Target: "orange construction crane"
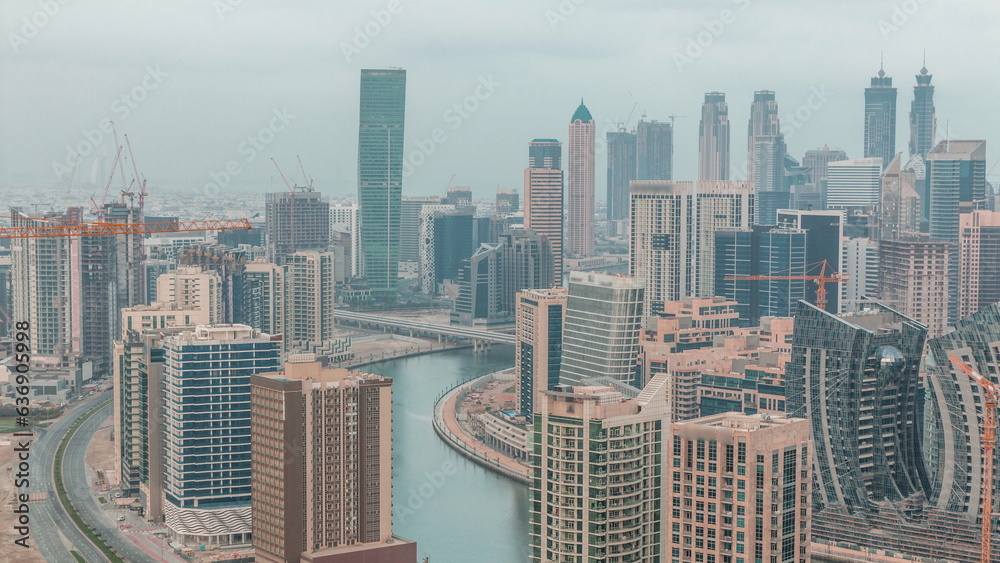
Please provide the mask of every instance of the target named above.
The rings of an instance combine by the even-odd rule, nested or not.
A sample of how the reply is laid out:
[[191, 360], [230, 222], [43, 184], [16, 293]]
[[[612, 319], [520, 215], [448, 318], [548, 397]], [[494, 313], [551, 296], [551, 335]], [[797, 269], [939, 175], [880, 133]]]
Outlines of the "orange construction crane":
[[830, 274], [826, 273], [829, 266], [827, 259], [822, 261], [807, 265], [803, 271], [809, 271], [819, 267], [820, 271], [818, 275], [782, 275], [778, 273], [766, 275], [739, 275], [725, 276], [725, 280], [773, 281], [780, 280], [803, 280], [815, 282], [817, 286], [816, 293], [816, 307], [825, 310], [827, 305], [827, 291], [825, 287], [825, 283], [845, 282], [849, 280], [849, 275], [834, 272], [830, 266]]
[[[0, 239], [20, 238], [59, 237], [138, 234], [239, 229], [252, 229], [249, 220], [245, 219], [192, 221], [157, 223], [105, 223], [101, 222], [60, 224], [27, 226], [21, 227], [0, 227]], [[33, 221], [45, 221], [42, 219], [23, 217]]]
[[949, 354], [949, 360], [981, 386], [984, 394], [983, 423], [981, 436], [983, 455], [982, 459], [981, 508], [982, 517], [981, 532], [981, 563], [991, 563], [993, 506], [994, 468], [994, 455], [996, 444], [997, 417], [996, 412], [997, 403], [1000, 399], [1000, 386], [994, 383], [954, 356]]

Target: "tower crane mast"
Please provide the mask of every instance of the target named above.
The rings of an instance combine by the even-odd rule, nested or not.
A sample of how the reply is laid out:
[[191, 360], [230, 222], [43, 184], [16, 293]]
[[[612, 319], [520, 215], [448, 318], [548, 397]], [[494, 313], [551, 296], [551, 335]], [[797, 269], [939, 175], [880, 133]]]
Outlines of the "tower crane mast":
[[982, 387], [984, 396], [983, 421], [981, 436], [983, 454], [982, 461], [981, 506], [981, 563], [991, 563], [992, 539], [993, 501], [994, 477], [994, 458], [997, 441], [997, 405], [1000, 400], [1000, 386], [985, 377], [953, 355], [949, 355], [950, 361], [957, 367]]

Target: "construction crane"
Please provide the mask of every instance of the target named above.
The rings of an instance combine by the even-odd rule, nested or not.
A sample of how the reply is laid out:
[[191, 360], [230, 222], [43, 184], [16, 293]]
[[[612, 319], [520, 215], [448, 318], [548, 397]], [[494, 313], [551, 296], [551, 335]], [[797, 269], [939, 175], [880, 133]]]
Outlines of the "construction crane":
[[996, 444], [997, 419], [996, 410], [997, 404], [1000, 399], [1000, 386], [983, 376], [953, 355], [949, 355], [949, 360], [983, 388], [984, 400], [982, 429], [981, 433], [982, 451], [981, 511], [982, 515], [981, 534], [981, 563], [987, 563], [991, 562], [992, 540], [993, 499], [994, 475], [994, 459]]
[[[109, 223], [103, 222], [62, 224], [54, 220], [52, 225], [39, 225], [15, 227], [0, 227], [0, 239], [21, 238], [64, 237], [106, 235], [118, 235], [198, 231], [244, 229], [251, 230], [248, 218], [227, 220], [212, 220], [157, 223]], [[45, 219], [21, 217], [33, 221], [45, 222]]]
[[[828, 283], [847, 282], [850, 276], [833, 271], [826, 259], [822, 261], [807, 265], [803, 270], [807, 272], [819, 267], [819, 275], [813, 275], [806, 274], [800, 275], [780, 275], [780, 272], [766, 275], [736, 275], [726, 276], [724, 280], [751, 281], [803, 280], [816, 282], [816, 306], [821, 309], [826, 310], [827, 302], [827, 291], [824, 284]], [[830, 273], [826, 273], [829, 267]]]

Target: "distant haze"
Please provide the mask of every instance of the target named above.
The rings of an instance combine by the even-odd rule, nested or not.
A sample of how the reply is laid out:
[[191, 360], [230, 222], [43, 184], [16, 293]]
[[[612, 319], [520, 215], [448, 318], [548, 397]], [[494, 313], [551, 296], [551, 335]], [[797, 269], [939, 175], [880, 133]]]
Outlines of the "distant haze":
[[[138, 165], [154, 190], [213, 192], [256, 192], [286, 189], [269, 159], [273, 155], [291, 181], [304, 183], [295, 158], [299, 154], [317, 189], [333, 195], [356, 192], [359, 69], [402, 66], [408, 72], [405, 143], [411, 169], [404, 181], [404, 195], [443, 194], [449, 182], [472, 187], [475, 197], [492, 197], [498, 187], [521, 189], [529, 139], [566, 139], [568, 122], [582, 96], [598, 124], [597, 199], [605, 199], [604, 133], [630, 116], [630, 130], [642, 114], [663, 121], [676, 114], [674, 179], [694, 179], [697, 168], [698, 119], [704, 92], [725, 91], [731, 117], [733, 172], [743, 168], [746, 151], [746, 125], [754, 90], [775, 90], [790, 153], [799, 159], [806, 150], [827, 144], [860, 158], [863, 127], [863, 91], [879, 68], [879, 55], [897, 90], [897, 149], [907, 153], [909, 107], [924, 48], [935, 88], [939, 135], [949, 126], [953, 138], [988, 139], [988, 168], [996, 161], [1000, 112], [994, 111], [1000, 79], [992, 59], [1000, 46], [996, 28], [1000, 4], [984, 0], [841, 1], [824, 3], [783, 0], [660, 1], [656, 0], [520, 0], [473, 3], [437, 0], [320, 1], [178, 0], [168, 2], [48, 1], [4, 0], [0, 5], [0, 132], [0, 190], [67, 183], [75, 156], [66, 147], [98, 147], [78, 164], [72, 180], [79, 190], [103, 189], [106, 177], [96, 155], [109, 167], [115, 152], [111, 134], [99, 129], [103, 120], [114, 120], [119, 136], [128, 133]], [[797, 111], [807, 119], [785, 120]]]

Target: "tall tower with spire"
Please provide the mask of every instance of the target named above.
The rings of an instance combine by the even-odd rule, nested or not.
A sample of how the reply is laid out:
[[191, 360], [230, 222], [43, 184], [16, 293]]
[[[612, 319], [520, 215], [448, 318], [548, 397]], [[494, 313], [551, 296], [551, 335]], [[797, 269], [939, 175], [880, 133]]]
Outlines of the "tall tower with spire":
[[728, 106], [725, 99], [725, 94], [720, 92], [711, 92], [705, 94], [700, 124], [699, 141], [699, 180], [728, 180], [730, 169], [730, 127], [728, 117]]
[[883, 168], [889, 164], [895, 155], [897, 90], [892, 85], [892, 80], [881, 67], [876, 77], [871, 77], [871, 85], [865, 91], [864, 158], [879, 157], [883, 159]]
[[936, 133], [936, 119], [933, 99], [934, 87], [931, 83], [932, 76], [926, 67], [926, 56], [924, 62], [916, 79], [917, 83], [914, 87], [914, 98], [911, 103], [910, 118], [910, 132], [909, 151], [911, 156], [920, 155], [923, 159], [933, 147]]
[[566, 254], [577, 256], [588, 256], [593, 254], [595, 239], [594, 231], [595, 197], [595, 124], [591, 114], [582, 101], [570, 120], [568, 136], [567, 199], [568, 210], [565, 243]]

